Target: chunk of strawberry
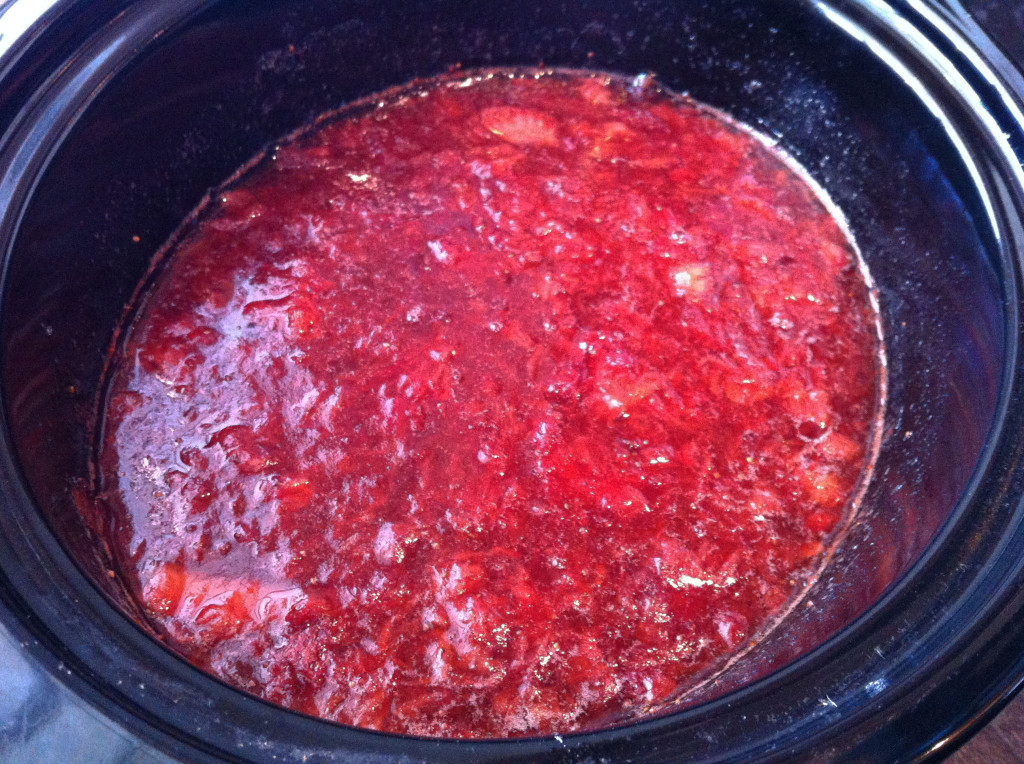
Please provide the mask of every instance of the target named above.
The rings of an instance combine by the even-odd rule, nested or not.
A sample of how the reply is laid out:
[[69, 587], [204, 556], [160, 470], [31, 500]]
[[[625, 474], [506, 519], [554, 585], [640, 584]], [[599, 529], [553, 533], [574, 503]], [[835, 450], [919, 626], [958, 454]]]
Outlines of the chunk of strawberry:
[[559, 132], [557, 123], [553, 119], [539, 111], [525, 108], [508, 106], [496, 106], [484, 109], [481, 113], [481, 123], [487, 131], [517, 145], [558, 147], [559, 143]]
[[641, 491], [635, 487], [623, 484], [609, 484], [600, 500], [600, 504], [602, 509], [614, 515], [617, 520], [632, 520], [644, 513], [651, 511], [650, 505], [647, 499]]
[[819, 452], [829, 461], [835, 463], [852, 463], [857, 462], [863, 457], [864, 447], [861, 443], [850, 438], [845, 435], [831, 429], [818, 445]]
[[315, 494], [315, 490], [308, 479], [300, 478], [294, 478], [283, 481], [277, 488], [276, 494], [279, 502], [279, 512], [304, 512], [309, 506]]
[[837, 474], [834, 470], [824, 466], [809, 466], [800, 473], [801, 481], [809, 498], [823, 510], [834, 509], [842, 505], [846, 499], [846, 494], [841, 476]]
[[179, 563], [161, 563], [145, 583], [143, 587], [143, 601], [150, 610], [160, 615], [172, 615], [177, 611], [186, 582], [186, 577], [183, 566]]
[[609, 81], [602, 78], [595, 78], [591, 77], [583, 80], [579, 86], [579, 91], [583, 98], [595, 105], [603, 106], [612, 104], [615, 100], [615, 96], [609, 86]]

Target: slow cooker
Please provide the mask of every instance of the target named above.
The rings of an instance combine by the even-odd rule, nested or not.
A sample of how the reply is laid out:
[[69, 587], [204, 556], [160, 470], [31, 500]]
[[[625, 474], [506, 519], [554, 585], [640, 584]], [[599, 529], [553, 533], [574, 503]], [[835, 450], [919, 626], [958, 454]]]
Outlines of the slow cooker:
[[[0, 289], [0, 620], [70, 690], [149, 744], [183, 760], [350, 761], [605, 761], [916, 760], [951, 751], [1010, 697], [1024, 676], [1024, 466], [1020, 302], [1024, 247], [1024, 81], [958, 4], [936, 0], [593, 0], [589, 3], [351, 0], [12, 0], [0, 10], [0, 244], [4, 271]], [[204, 196], [265, 146], [331, 108], [419, 76], [492, 65], [564, 66], [656, 75], [667, 87], [724, 110], [772, 137], [801, 163], [842, 209], [878, 286], [888, 356], [889, 392], [880, 456], [868, 479], [863, 507], [826, 570], [796, 610], [762, 642], [685, 702], [641, 722], [582, 734], [509, 740], [451, 741], [382, 734], [321, 721], [279, 708], [218, 682], [171, 653], [133, 621], [133, 605], [109, 570], [104, 544], [83, 525], [76, 503], [86, 483], [103, 364], [126, 305], [158, 248]]]

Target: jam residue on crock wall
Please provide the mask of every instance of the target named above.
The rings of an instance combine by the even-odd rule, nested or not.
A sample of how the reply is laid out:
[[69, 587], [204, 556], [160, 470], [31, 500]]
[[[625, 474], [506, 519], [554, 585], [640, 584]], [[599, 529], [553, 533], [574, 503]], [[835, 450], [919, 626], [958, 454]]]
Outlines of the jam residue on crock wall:
[[871, 462], [885, 369], [865, 272], [847, 236], [810, 184], [763, 141], [720, 115], [639, 79], [566, 71], [491, 70], [422, 81], [334, 114], [294, 136], [220, 193], [178, 238], [141, 297], [113, 357], [98, 451], [96, 493], [122, 573], [157, 634], [189, 661], [238, 687], [295, 710], [377, 730], [449, 737], [500, 737], [575, 731], [638, 717], [693, 686], [760, 637], [803, 591], [853, 510], [859, 477]]

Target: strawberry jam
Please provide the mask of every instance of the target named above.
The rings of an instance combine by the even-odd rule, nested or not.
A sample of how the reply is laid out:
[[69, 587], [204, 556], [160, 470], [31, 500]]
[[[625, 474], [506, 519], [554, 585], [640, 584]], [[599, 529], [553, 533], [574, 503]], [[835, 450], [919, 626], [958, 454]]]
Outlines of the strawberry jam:
[[662, 91], [648, 81], [587, 73], [494, 70], [421, 82], [345, 109], [289, 139], [217, 196], [170, 249], [114, 355], [97, 465], [99, 499], [109, 516], [114, 554], [152, 629], [184, 658], [230, 683], [290, 709], [376, 730], [449, 737], [506, 737], [588, 729], [635, 718], [681, 695], [762, 636], [805, 588], [853, 511], [859, 478], [870, 461], [881, 383], [880, 343], [864, 273], [849, 240], [807, 181], [757, 137], [707, 109]]

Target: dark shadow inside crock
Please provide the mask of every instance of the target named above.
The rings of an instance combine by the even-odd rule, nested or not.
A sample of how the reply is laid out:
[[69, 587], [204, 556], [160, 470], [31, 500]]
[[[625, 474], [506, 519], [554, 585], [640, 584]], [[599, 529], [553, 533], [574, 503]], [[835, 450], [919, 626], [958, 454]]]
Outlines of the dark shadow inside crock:
[[325, 111], [374, 91], [460, 66], [539, 65], [594, 68], [624, 73], [654, 72], [662, 83], [730, 113], [781, 141], [842, 208], [878, 286], [887, 345], [890, 386], [882, 449], [857, 522], [800, 608], [703, 696], [718, 694], [791, 661], [840, 631], [880, 597], [921, 555], [963, 496], [993, 423], [1004, 355], [1004, 296], [989, 214], [963, 159], [938, 118], [891, 69], [812, 6], [789, 2], [630, 3], [330, 2], [323, 0], [225, 0], [197, 13], [188, 24], [157, 37], [105, 84], [58, 146], [31, 197], [9, 257], [0, 307], [3, 389], [9, 427], [25, 479], [42, 513], [73, 558], [108, 595], [125, 604], [95, 534], [81, 522], [73, 491], [87, 480], [91, 422], [104, 359], [127, 302], [160, 245], [208, 191], [269, 143]]

